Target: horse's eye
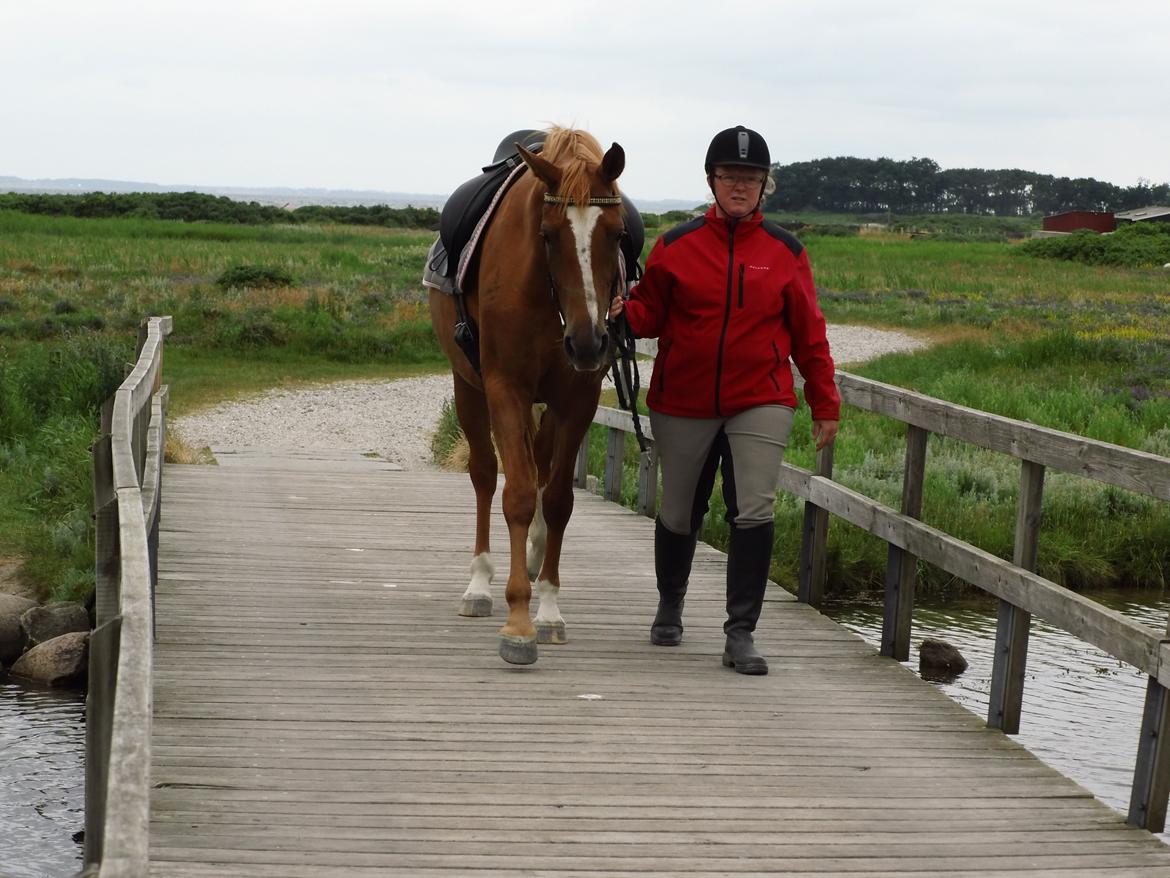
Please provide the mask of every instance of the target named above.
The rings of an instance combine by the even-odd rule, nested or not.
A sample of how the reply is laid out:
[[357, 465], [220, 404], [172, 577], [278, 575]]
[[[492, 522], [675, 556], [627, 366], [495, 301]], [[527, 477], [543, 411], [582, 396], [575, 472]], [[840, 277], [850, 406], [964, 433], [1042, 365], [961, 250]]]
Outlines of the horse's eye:
[[539, 237], [547, 244], [550, 240], [550, 233], [543, 228], [539, 230]]

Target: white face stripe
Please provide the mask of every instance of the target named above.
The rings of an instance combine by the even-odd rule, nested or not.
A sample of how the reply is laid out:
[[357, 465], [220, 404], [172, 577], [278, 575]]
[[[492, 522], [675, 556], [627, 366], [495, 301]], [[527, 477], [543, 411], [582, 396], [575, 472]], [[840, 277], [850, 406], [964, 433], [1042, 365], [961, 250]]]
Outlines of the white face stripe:
[[597, 324], [599, 313], [597, 293], [594, 284], [591, 263], [592, 235], [597, 222], [601, 215], [602, 207], [590, 206], [568, 205], [566, 209], [566, 215], [573, 233], [576, 251], [580, 265], [588, 313], [591, 321]]

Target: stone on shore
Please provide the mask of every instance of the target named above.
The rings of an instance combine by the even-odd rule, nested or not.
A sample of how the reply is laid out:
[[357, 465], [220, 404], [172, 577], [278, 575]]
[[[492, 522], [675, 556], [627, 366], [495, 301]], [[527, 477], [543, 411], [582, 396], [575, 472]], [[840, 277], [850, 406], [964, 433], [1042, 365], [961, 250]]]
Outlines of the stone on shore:
[[8, 666], [19, 657], [27, 645], [27, 638], [21, 623], [21, 616], [27, 611], [38, 606], [36, 601], [15, 595], [0, 593], [0, 665]]
[[50, 686], [61, 686], [84, 685], [88, 669], [88, 646], [90, 635], [88, 631], [65, 634], [34, 646], [19, 659], [10, 670], [10, 674]]
[[65, 634], [90, 631], [90, 621], [88, 613], [83, 605], [75, 602], [57, 602], [27, 609], [21, 617], [21, 623], [30, 643], [34, 645], [46, 642]]

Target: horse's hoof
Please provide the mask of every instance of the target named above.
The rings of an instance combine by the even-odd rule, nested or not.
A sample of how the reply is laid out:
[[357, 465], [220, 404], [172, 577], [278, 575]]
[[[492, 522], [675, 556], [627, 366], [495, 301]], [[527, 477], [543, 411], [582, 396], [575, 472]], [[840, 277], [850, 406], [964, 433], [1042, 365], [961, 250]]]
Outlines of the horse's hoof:
[[537, 636], [537, 642], [541, 644], [550, 644], [559, 645], [567, 643], [566, 628], [563, 620], [559, 620], [555, 622], [536, 622]]
[[518, 637], [509, 635], [501, 635], [499, 653], [502, 659], [510, 664], [525, 665], [534, 664], [537, 660], [537, 643], [535, 638]]
[[478, 595], [470, 597], [463, 597], [459, 610], [459, 615], [466, 617], [486, 617], [492, 615], [492, 600], [490, 596]]

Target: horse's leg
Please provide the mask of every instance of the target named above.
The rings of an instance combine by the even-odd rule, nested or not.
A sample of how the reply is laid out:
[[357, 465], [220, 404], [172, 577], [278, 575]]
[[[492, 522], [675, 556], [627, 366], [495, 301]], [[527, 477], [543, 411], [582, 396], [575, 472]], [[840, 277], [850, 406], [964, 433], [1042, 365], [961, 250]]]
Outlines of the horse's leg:
[[502, 504], [509, 531], [510, 549], [510, 569], [505, 593], [509, 607], [509, 617], [501, 629], [500, 656], [512, 664], [533, 664], [537, 659], [536, 631], [529, 614], [531, 587], [527, 574], [526, 545], [529, 529], [535, 514], [537, 490], [537, 477], [533, 454], [534, 438], [530, 399], [524, 399], [518, 394], [502, 384], [488, 386], [493, 430], [504, 467], [505, 477]]
[[548, 481], [543, 493], [543, 508], [548, 530], [545, 558], [535, 586], [540, 599], [537, 617], [538, 638], [541, 643], [562, 644], [567, 642], [566, 626], [558, 605], [560, 587], [559, 562], [563, 545], [563, 537], [572, 513], [574, 504], [572, 481], [578, 451], [591, 421], [591, 411], [571, 413], [569, 421], [556, 424]]
[[492, 611], [491, 584], [495, 571], [490, 552], [490, 524], [491, 506], [497, 483], [497, 463], [491, 436], [489, 414], [484, 393], [456, 374], [454, 378], [454, 397], [457, 414], [469, 447], [469, 473], [476, 495], [476, 530], [470, 582], [461, 599], [459, 615], [473, 617], [491, 616]]
[[540, 575], [547, 557], [549, 528], [544, 513], [544, 496], [549, 484], [557, 432], [557, 420], [552, 411], [545, 409], [536, 438], [535, 453], [540, 488], [538, 494], [538, 513], [542, 527], [539, 557], [533, 557], [532, 547], [535, 542], [530, 533], [530, 549], [528, 563], [530, 574], [535, 581], [539, 604], [535, 619], [538, 643], [561, 644], [566, 642], [564, 622], [557, 604], [557, 589], [545, 577]]
[[[534, 455], [537, 472], [537, 496], [534, 517], [528, 533], [526, 563], [529, 579], [534, 581], [542, 565], [547, 539], [547, 527], [543, 514], [542, 495], [548, 480], [555, 428], [555, 419], [547, 409], [542, 412], [534, 443]], [[540, 626], [538, 621], [538, 640]]]

